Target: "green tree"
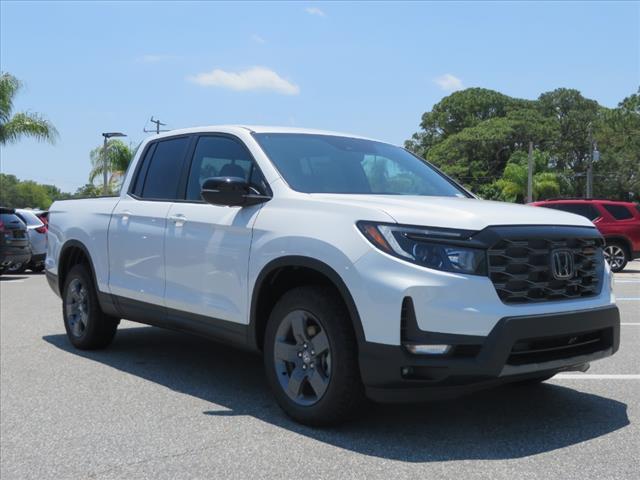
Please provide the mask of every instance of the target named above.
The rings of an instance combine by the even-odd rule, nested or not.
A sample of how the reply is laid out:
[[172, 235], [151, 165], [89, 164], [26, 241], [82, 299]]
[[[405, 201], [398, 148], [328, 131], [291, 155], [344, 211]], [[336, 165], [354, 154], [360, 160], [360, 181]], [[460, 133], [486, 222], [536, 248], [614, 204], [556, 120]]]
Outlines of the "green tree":
[[594, 195], [600, 197], [627, 200], [631, 199], [640, 200], [640, 89], [636, 93], [631, 95], [620, 102], [617, 108], [604, 112], [596, 125], [594, 136], [601, 154], [600, 161], [594, 165]]
[[[524, 203], [527, 197], [528, 183], [528, 164], [527, 155], [523, 152], [516, 152], [510, 159], [506, 166], [501, 179], [495, 182], [499, 190], [499, 199], [514, 202]], [[534, 153], [534, 172], [532, 184], [533, 190], [533, 200], [540, 200], [558, 196], [560, 192], [560, 187], [561, 183], [558, 175], [552, 172], [546, 171], [548, 164], [549, 155], [543, 152], [536, 150]]]
[[78, 198], [95, 197], [103, 195], [102, 187], [94, 185], [93, 183], [88, 183], [83, 186], [78, 188], [73, 194], [73, 198]]
[[45, 140], [53, 143], [58, 135], [55, 127], [38, 113], [26, 112], [21, 112], [13, 113], [13, 108], [14, 100], [22, 85], [20, 81], [15, 77], [7, 73], [0, 73], [0, 145], [4, 145], [17, 142], [21, 137], [30, 137], [40, 140]]
[[[109, 181], [109, 187], [111, 191], [115, 190], [118, 183], [127, 169], [134, 155], [134, 150], [128, 145], [118, 139], [110, 139], [107, 144], [106, 154], [107, 160], [106, 165]], [[103, 175], [105, 168], [105, 164], [103, 154], [103, 147], [97, 147], [90, 152], [91, 165], [92, 165], [89, 177], [89, 182], [93, 183], [95, 179]]]

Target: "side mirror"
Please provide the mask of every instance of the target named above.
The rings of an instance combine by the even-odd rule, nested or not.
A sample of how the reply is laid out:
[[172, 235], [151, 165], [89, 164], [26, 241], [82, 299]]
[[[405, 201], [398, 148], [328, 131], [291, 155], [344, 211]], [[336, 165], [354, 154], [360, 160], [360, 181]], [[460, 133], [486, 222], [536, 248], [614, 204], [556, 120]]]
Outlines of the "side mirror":
[[238, 177], [215, 177], [205, 180], [202, 187], [201, 194], [202, 198], [208, 203], [213, 205], [236, 206], [244, 207], [254, 205], [265, 202], [272, 198], [269, 196], [252, 193], [251, 187], [245, 179]]

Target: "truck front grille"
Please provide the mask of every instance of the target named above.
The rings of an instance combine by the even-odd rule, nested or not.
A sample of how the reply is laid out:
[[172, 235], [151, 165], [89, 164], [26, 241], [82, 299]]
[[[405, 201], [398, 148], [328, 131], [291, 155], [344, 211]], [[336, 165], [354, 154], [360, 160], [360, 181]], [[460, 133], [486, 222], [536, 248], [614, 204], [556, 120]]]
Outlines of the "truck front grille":
[[[600, 293], [604, 261], [601, 238], [556, 238], [552, 239], [536, 238], [501, 239], [488, 250], [489, 275], [501, 300], [507, 304], [538, 302], [554, 300], [573, 299], [594, 296]], [[557, 279], [552, 270], [552, 255], [557, 249], [568, 253], [573, 261], [573, 274], [567, 278]]]

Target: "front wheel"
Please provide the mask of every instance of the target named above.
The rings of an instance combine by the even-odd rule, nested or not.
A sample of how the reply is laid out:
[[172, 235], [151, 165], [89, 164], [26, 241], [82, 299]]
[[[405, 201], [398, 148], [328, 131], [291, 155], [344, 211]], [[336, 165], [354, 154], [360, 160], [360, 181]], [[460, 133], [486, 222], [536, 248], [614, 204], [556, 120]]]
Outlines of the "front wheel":
[[63, 305], [63, 315], [65, 328], [70, 341], [76, 348], [86, 350], [103, 348], [110, 344], [116, 332], [118, 320], [103, 313], [98, 302], [97, 293], [90, 272], [85, 265], [80, 264], [73, 267], [69, 272], [65, 280], [62, 293]]
[[625, 267], [628, 262], [628, 257], [626, 249], [624, 246], [617, 243], [612, 242], [607, 244], [604, 248], [604, 256], [606, 260], [609, 264], [612, 271], [616, 273], [622, 271]]
[[319, 287], [300, 287], [286, 293], [276, 304], [269, 319], [265, 333], [264, 358], [267, 379], [279, 405], [292, 419], [307, 425], [320, 426], [338, 423], [348, 418], [364, 398], [364, 390], [359, 374], [357, 354], [357, 345], [350, 318], [339, 297], [331, 290]]

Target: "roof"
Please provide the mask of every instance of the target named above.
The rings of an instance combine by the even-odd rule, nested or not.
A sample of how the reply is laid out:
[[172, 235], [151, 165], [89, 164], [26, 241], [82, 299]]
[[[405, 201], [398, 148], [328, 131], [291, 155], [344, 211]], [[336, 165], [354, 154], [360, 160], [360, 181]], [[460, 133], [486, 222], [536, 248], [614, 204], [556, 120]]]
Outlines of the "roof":
[[555, 198], [553, 199], [541, 200], [531, 203], [534, 204], [561, 203], [596, 203], [619, 204], [623, 204], [629, 206], [633, 206], [637, 204], [635, 202], [616, 200], [601, 199], [591, 198]]
[[183, 134], [210, 132], [230, 132], [243, 130], [254, 133], [282, 133], [305, 134], [326, 135], [346, 137], [378, 141], [373, 139], [358, 135], [351, 134], [317, 129], [311, 129], [294, 127], [274, 126], [252, 125], [212, 125], [210, 126], [203, 126], [172, 130], [153, 137], [155, 138]]

